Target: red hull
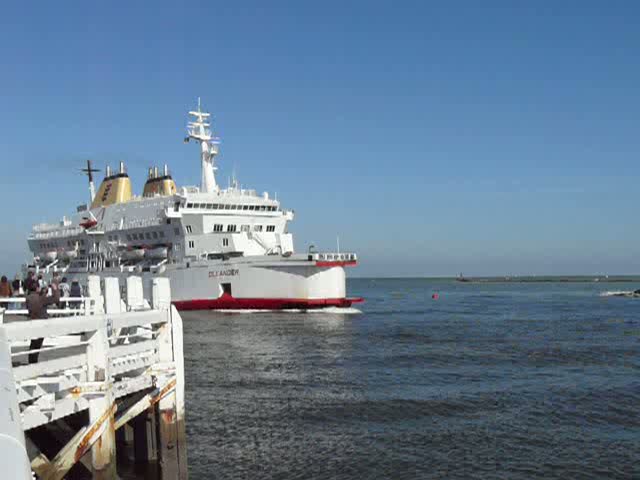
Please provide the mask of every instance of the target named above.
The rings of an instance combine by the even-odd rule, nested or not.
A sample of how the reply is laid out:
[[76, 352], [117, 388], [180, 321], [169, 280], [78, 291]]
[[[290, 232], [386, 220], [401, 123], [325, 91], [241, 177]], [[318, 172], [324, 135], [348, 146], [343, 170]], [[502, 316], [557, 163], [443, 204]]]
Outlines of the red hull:
[[178, 310], [209, 310], [213, 309], [220, 310], [257, 310], [316, 309], [330, 307], [340, 307], [344, 308], [349, 307], [354, 303], [364, 302], [362, 298], [308, 299], [280, 298], [235, 298], [229, 295], [224, 295], [217, 299], [198, 299], [172, 302]]

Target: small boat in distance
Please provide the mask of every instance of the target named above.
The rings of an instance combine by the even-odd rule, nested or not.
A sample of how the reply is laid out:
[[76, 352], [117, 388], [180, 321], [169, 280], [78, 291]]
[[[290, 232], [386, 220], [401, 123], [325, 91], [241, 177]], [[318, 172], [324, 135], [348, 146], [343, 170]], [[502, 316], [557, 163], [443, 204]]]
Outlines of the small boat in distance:
[[462, 271], [458, 276], [457, 278], [456, 276], [456, 281], [461, 282], [471, 282], [471, 278], [465, 277], [463, 276]]

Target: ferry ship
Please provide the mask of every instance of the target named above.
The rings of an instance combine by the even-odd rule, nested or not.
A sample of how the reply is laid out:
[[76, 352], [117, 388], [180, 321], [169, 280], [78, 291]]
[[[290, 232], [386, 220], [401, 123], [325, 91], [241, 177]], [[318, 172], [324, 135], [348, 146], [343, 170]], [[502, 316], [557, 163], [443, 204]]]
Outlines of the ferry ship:
[[188, 113], [192, 118], [188, 124], [185, 142], [199, 143], [202, 176], [200, 187], [177, 187], [166, 165], [162, 170], [150, 167], [141, 197], [133, 195], [131, 182], [123, 161], [116, 172], [107, 167], [105, 176], [96, 193], [93, 180], [94, 170], [89, 161], [85, 170], [89, 178], [90, 203], [77, 207], [77, 212], [56, 223], [34, 225], [27, 242], [34, 259], [26, 268], [47, 274], [57, 271], [62, 275], [82, 281], [89, 274], [124, 278], [129, 275], [161, 276], [170, 278], [173, 302], [181, 310], [223, 309], [241, 310], [314, 309], [333, 307], [349, 307], [363, 299], [346, 297], [345, 267], [357, 265], [356, 253], [309, 251], [305, 253], [294, 253], [293, 236], [288, 231], [288, 223], [294, 219], [294, 211], [282, 208], [280, 202], [266, 192], [259, 194], [254, 190], [241, 188], [235, 180], [226, 188], [221, 188], [216, 181], [216, 162], [220, 141], [211, 131], [211, 115], [201, 110], [199, 99], [197, 109]]

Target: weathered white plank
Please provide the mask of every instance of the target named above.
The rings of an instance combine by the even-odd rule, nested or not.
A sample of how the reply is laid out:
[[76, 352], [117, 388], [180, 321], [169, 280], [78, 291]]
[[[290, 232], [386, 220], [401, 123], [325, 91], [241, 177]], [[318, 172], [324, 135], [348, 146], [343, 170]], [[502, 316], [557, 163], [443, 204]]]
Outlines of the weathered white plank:
[[123, 379], [113, 384], [113, 392], [114, 398], [118, 398], [150, 388], [153, 384], [154, 380], [151, 375], [143, 374], [136, 377]]
[[13, 369], [14, 375], [16, 381], [52, 374], [80, 366], [86, 365], [87, 361], [87, 355], [83, 353], [69, 356], [57, 359], [49, 360], [27, 365], [16, 367]]
[[126, 411], [116, 419], [115, 429], [119, 429], [125, 424], [156, 403], [175, 388], [175, 378], [167, 379], [153, 391], [143, 397]]
[[112, 318], [114, 330], [127, 327], [142, 326], [150, 324], [154, 324], [167, 322], [168, 320], [166, 313], [155, 310], [148, 310], [144, 311], [127, 312]]
[[82, 396], [77, 398], [66, 398], [53, 402], [51, 406], [45, 409], [40, 405], [33, 405], [26, 408], [22, 414], [22, 424], [25, 431], [41, 426], [81, 411], [89, 409], [89, 403], [87, 399]]
[[54, 337], [79, 333], [95, 330], [100, 323], [101, 316], [80, 316], [78, 317], [68, 317], [56, 319], [33, 320], [9, 323], [4, 325], [9, 342], [29, 340], [36, 338], [41, 338]]
[[118, 357], [121, 357], [138, 353], [148, 351], [153, 351], [157, 349], [157, 341], [153, 340], [147, 341], [141, 341], [133, 343], [126, 345], [121, 345], [110, 348], [108, 354], [110, 359], [114, 359]]
[[111, 366], [112, 375], [120, 375], [131, 371], [148, 367], [154, 364], [158, 358], [158, 354], [155, 352], [145, 352], [138, 354], [121, 357], [114, 360]]

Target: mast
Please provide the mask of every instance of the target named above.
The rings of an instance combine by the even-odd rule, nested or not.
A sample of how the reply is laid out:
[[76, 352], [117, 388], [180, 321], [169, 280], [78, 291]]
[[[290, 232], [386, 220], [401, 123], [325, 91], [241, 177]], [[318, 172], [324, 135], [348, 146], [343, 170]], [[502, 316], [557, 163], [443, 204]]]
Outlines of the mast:
[[187, 131], [188, 135], [185, 139], [185, 143], [191, 139], [195, 140], [201, 145], [201, 166], [202, 170], [201, 187], [201, 192], [212, 193], [218, 191], [219, 188], [216, 182], [214, 173], [217, 168], [214, 163], [214, 157], [218, 154], [220, 141], [219, 138], [213, 136], [210, 128], [210, 123], [206, 123], [211, 113], [206, 113], [201, 110], [200, 98], [198, 98], [198, 106], [197, 110], [187, 112], [196, 118], [188, 123]]
[[87, 168], [83, 169], [81, 169], [81, 171], [87, 174], [89, 182], [90, 203], [93, 202], [95, 195], [95, 187], [93, 179], [93, 174], [94, 172], [98, 172], [101, 170], [97, 169], [93, 169], [91, 164], [91, 160], [87, 160]]

